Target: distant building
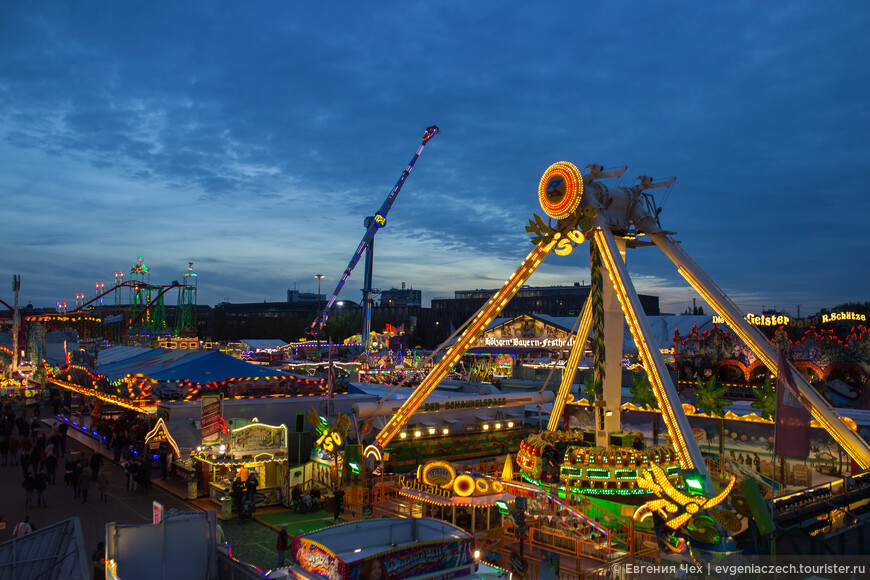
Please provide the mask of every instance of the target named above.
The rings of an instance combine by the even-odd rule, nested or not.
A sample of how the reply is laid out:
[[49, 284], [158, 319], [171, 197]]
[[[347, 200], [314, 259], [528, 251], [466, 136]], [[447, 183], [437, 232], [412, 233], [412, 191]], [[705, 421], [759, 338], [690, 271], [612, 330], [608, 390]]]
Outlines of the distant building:
[[[592, 286], [576, 283], [571, 286], [523, 287], [501, 312], [498, 317], [513, 318], [523, 315], [546, 315], [554, 317], [579, 317]], [[485, 302], [499, 290], [493, 289], [457, 290], [452, 298], [433, 298], [431, 309], [431, 319], [425, 321], [434, 327], [430, 328], [437, 340], [444, 340], [457, 328], [474, 315]], [[649, 316], [659, 315], [659, 297], [640, 294], [639, 298], [645, 314]]]
[[422, 292], [419, 290], [414, 290], [406, 287], [404, 281], [400, 289], [394, 288], [387, 290], [382, 290], [381, 295], [380, 304], [381, 308], [397, 308], [422, 307]]
[[291, 317], [308, 317], [314, 319], [317, 312], [317, 300], [313, 302], [275, 302], [235, 303], [223, 302], [216, 305], [214, 309], [216, 322], [241, 318], [268, 318]]
[[[305, 293], [295, 290], [287, 289], [287, 303], [299, 303], [303, 302], [316, 304], [318, 301], [318, 293]], [[321, 303], [326, 304], [326, 297], [322, 293], [319, 297]]]

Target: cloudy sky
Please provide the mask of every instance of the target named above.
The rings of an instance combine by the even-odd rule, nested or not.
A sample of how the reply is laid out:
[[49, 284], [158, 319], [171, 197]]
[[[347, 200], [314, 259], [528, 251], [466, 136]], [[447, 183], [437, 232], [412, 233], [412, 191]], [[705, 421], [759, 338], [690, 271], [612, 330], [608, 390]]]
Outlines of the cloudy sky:
[[[629, 166], [619, 185], [632, 185], [639, 174], [678, 179], [669, 191], [656, 190], [663, 225], [744, 311], [775, 307], [804, 315], [840, 302], [868, 300], [868, 221], [870, 5], [865, 2], [518, 2], [426, 2], [5, 2], [0, 5], [0, 244], [0, 297], [11, 303], [11, 275], [22, 275], [21, 302], [45, 307], [87, 291], [144, 256], [153, 284], [169, 284], [195, 262], [201, 303], [285, 300], [287, 288], [316, 291], [315, 273], [324, 273], [322, 292], [329, 295], [364, 233], [363, 220], [380, 206], [420, 143], [425, 126], [437, 124], [442, 132], [428, 144], [376, 239], [374, 285], [385, 289], [404, 283], [423, 292], [424, 302], [463, 289], [499, 287], [531, 248], [524, 226], [533, 213], [541, 213], [535, 188], [548, 165], [564, 159], [578, 165]], [[638, 291], [660, 295], [664, 311], [683, 312], [695, 294], [656, 249], [630, 251], [628, 264]], [[589, 281], [587, 252], [550, 257], [529, 282], [535, 286]], [[341, 296], [359, 301], [363, 270], [361, 264]]]

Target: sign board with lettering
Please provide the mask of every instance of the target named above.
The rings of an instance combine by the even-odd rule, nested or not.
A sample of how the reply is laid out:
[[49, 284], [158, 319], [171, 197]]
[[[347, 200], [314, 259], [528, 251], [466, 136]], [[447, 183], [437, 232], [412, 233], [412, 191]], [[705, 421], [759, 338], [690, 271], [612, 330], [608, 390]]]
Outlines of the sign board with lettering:
[[[808, 327], [823, 324], [827, 324], [844, 321], [865, 322], [867, 318], [865, 314], [853, 312], [835, 312], [804, 318], [792, 318], [786, 315], [758, 315], [751, 313], [745, 315], [745, 320], [749, 323], [758, 326], [785, 326]], [[714, 315], [712, 321], [715, 324], [723, 324], [726, 322], [723, 316]]]
[[574, 339], [572, 334], [568, 331], [527, 315], [522, 315], [506, 323], [486, 331], [479, 341], [471, 347], [517, 347], [550, 349], [554, 350], [569, 349], [573, 346]]
[[265, 452], [273, 453], [277, 450], [285, 450], [287, 443], [286, 426], [273, 426], [257, 423], [251, 423], [237, 429], [233, 429], [231, 437], [232, 441], [231, 449], [234, 455], [254, 455]]
[[348, 565], [346, 578], [350, 580], [361, 580], [375, 578], [402, 578], [433, 575], [442, 570], [449, 571], [473, 562], [471, 542], [467, 540], [458, 541], [430, 542], [371, 557]]
[[203, 394], [201, 398], [201, 404], [202, 408], [201, 415], [201, 420], [202, 442], [205, 445], [213, 443], [217, 443], [220, 439], [221, 429], [220, 421], [221, 417], [221, 394]]

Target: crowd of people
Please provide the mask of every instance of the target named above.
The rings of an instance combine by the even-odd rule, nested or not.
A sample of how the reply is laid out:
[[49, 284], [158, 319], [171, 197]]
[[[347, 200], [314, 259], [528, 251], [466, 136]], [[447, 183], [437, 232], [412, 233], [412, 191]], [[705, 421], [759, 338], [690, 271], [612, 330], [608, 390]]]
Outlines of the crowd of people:
[[303, 513], [318, 511], [321, 507], [322, 501], [321, 491], [317, 489], [307, 490], [303, 492], [298, 484], [291, 489], [291, 498], [293, 505], [293, 509], [298, 512]]
[[[104, 459], [100, 452], [74, 454], [67, 448], [68, 424], [61, 421], [56, 427], [48, 427], [40, 421], [39, 410], [35, 409], [28, 417], [28, 409], [17, 411], [8, 402], [0, 411], [0, 466], [20, 466], [25, 508], [48, 507], [48, 489], [59, 482], [58, 470], [62, 469], [62, 484], [73, 489], [73, 497], [86, 504], [93, 486], [99, 491], [99, 502], [108, 502], [109, 479], [103, 467]], [[127, 478], [127, 491], [150, 490], [153, 463], [142, 442], [148, 426], [134, 416], [123, 416], [101, 420], [93, 426], [105, 445], [114, 451], [114, 462], [124, 468]], [[165, 452], [161, 452], [164, 480], [168, 461]]]
[[47, 508], [47, 487], [56, 483], [56, 474], [60, 461], [66, 450], [66, 428], [54, 428], [48, 435], [43, 429], [37, 412], [27, 418], [26, 410], [19, 413], [15, 412], [11, 404], [7, 403], [0, 414], [0, 466], [20, 466], [22, 471], [22, 487], [25, 491], [25, 506], [29, 508], [34, 506], [34, 499], [37, 507]]
[[259, 485], [259, 482], [255, 473], [251, 473], [244, 465], [238, 471], [231, 485], [231, 496], [233, 500], [234, 507], [240, 518], [248, 518], [252, 517], [256, 501], [256, 492]]

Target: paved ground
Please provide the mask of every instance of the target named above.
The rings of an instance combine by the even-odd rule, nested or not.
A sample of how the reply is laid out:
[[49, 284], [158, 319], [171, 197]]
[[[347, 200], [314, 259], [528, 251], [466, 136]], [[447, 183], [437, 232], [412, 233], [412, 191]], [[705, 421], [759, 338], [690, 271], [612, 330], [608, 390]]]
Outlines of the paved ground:
[[[151, 490], [132, 492], [126, 491], [126, 477], [122, 467], [111, 464], [111, 459], [107, 458], [108, 450], [104, 450], [104, 468], [109, 477], [108, 502], [100, 502], [96, 483], [92, 484], [86, 503], [74, 498], [73, 489], [63, 483], [63, 462], [57, 468], [57, 483], [49, 486], [46, 492], [48, 507], [25, 507], [25, 493], [22, 487], [23, 473], [20, 465], [0, 467], [0, 516], [7, 524], [5, 530], [0, 530], [0, 542], [11, 539], [12, 528], [26, 515], [30, 515], [32, 523], [38, 528], [73, 517], [80, 518], [87, 553], [91, 554], [99, 541], [105, 541], [105, 524], [111, 522], [130, 524], [146, 524], [152, 522], [152, 502], [156, 500], [167, 510], [193, 511], [216, 508], [206, 497], [191, 503], [181, 498], [186, 494], [186, 486], [181, 482], [153, 480]], [[282, 507], [259, 509], [254, 518], [263, 517], [265, 521], [255, 519], [219, 521], [227, 541], [232, 547], [232, 555], [238, 560], [249, 563], [264, 571], [272, 569], [277, 561], [275, 547], [277, 530], [282, 522], [288, 522], [288, 532], [294, 536], [300, 528], [308, 532], [332, 524], [331, 515], [323, 511], [310, 514], [297, 514]], [[98, 444], [94, 439], [70, 429], [67, 447], [75, 454], [84, 454], [89, 458]], [[48, 436], [53, 428], [46, 424], [42, 428]]]
[[[164, 490], [154, 486], [149, 490], [129, 493], [126, 489], [126, 479], [122, 467], [113, 465], [107, 460], [103, 466], [109, 477], [108, 503], [101, 503], [96, 483], [92, 484], [86, 503], [74, 498], [73, 488], [64, 485], [62, 461], [58, 468], [56, 485], [48, 485], [46, 494], [48, 507], [25, 507], [25, 493], [22, 487], [23, 473], [20, 465], [10, 466], [0, 466], [0, 515], [7, 524], [6, 529], [0, 531], [0, 541], [11, 539], [12, 528], [26, 515], [30, 515], [32, 523], [38, 528], [73, 517], [80, 517], [86, 549], [89, 555], [96, 547], [97, 543], [105, 539], [105, 526], [108, 521], [131, 524], [150, 523], [152, 516], [152, 501], [156, 500], [164, 505], [166, 510], [173, 509], [189, 511], [195, 508]], [[91, 449], [68, 437], [68, 446], [74, 453], [84, 453], [89, 457], [92, 453]], [[45, 433], [50, 433], [50, 427], [44, 426]]]
[[[261, 519], [257, 521], [233, 519], [222, 523], [227, 540], [233, 547], [233, 556], [242, 561], [250, 563], [264, 571], [273, 568], [276, 562], [276, 550], [277, 531], [284, 522], [288, 523], [288, 533], [292, 536], [297, 535], [300, 530], [307, 532], [319, 529], [333, 524], [333, 516], [325, 511], [303, 514], [298, 514], [285, 508], [260, 514]], [[285, 561], [289, 561], [289, 552]]]

